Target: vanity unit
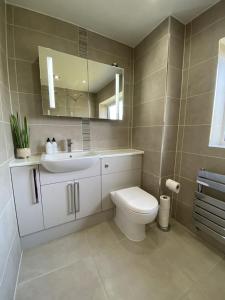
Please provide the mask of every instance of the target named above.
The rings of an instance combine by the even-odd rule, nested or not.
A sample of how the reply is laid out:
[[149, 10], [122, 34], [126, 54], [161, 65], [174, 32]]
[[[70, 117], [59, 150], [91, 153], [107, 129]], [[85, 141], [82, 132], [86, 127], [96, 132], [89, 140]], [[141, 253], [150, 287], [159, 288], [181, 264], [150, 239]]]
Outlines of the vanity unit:
[[[26, 160], [13, 160], [10, 165], [15, 204], [19, 231], [24, 248], [33, 246], [81, 229], [104, 220], [113, 216], [113, 205], [110, 196], [110, 192], [119, 189], [134, 186], [139, 186], [141, 179], [142, 157], [143, 151], [130, 150], [117, 150], [96, 152], [94, 156], [94, 162], [87, 168], [74, 171], [53, 173], [46, 170], [41, 163], [40, 157], [32, 157]], [[82, 159], [80, 155], [77, 159]]]

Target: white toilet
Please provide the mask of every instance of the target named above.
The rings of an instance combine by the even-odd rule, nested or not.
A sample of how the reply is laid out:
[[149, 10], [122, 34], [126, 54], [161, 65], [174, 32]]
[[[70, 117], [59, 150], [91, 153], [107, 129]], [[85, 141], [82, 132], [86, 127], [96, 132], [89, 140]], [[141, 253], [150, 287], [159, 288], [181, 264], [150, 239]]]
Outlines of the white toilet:
[[141, 241], [145, 239], [145, 225], [155, 220], [158, 210], [158, 202], [156, 198], [150, 194], [138, 187], [132, 187], [111, 192], [111, 198], [116, 207], [115, 222], [120, 229], [126, 236], [129, 239], [133, 241]]

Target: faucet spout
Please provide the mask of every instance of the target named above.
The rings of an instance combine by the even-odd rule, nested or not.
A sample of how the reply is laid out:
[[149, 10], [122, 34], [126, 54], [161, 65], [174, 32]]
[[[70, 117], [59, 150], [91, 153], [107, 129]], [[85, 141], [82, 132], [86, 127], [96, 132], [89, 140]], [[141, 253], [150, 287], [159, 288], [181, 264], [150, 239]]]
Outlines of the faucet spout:
[[73, 143], [72, 143], [71, 139], [67, 139], [67, 146], [68, 152], [71, 152], [72, 148], [73, 147], [71, 147]]

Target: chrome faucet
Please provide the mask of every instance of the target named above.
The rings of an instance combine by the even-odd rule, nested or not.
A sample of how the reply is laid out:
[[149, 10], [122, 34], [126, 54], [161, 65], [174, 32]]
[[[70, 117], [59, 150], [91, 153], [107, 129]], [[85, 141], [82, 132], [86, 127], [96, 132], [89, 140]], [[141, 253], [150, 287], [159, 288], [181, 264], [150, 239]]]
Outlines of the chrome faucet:
[[72, 143], [71, 139], [67, 139], [67, 148], [68, 152], [71, 152], [71, 147], [73, 143]]

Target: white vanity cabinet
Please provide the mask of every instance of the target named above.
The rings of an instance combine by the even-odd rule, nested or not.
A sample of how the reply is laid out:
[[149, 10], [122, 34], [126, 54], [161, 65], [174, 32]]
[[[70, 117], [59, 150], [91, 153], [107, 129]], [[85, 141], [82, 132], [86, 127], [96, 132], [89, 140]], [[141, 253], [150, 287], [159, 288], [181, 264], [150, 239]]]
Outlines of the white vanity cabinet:
[[29, 166], [16, 167], [12, 168], [11, 169], [12, 183], [13, 187], [15, 204], [16, 208], [17, 217], [20, 236], [24, 236], [44, 229], [43, 220], [42, 207], [42, 203], [40, 190], [39, 165], [33, 165]]
[[91, 215], [101, 211], [101, 181], [100, 176], [78, 179], [72, 181], [60, 182], [45, 185], [41, 186], [42, 199], [43, 205], [43, 211], [45, 228], [48, 228], [62, 224]]

